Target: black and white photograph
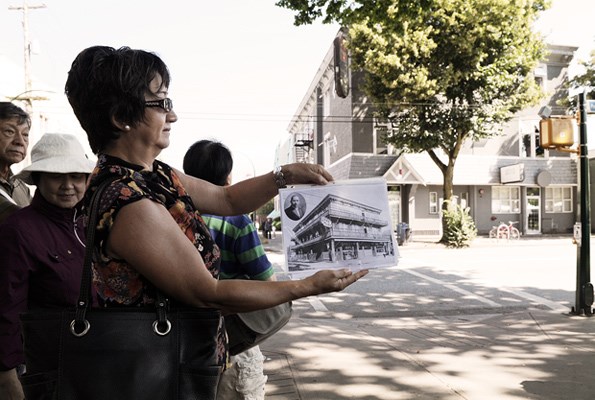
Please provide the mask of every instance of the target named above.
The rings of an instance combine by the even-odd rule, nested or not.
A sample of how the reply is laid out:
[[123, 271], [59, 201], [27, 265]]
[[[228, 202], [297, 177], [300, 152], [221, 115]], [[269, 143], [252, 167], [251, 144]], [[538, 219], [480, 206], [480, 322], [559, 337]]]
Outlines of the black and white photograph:
[[280, 190], [281, 217], [283, 242], [286, 263], [285, 268], [291, 278], [299, 278], [310, 275], [321, 269], [332, 269], [349, 268], [353, 270], [396, 266], [398, 262], [398, 250], [392, 229], [385, 178], [372, 178], [340, 181], [321, 186], [317, 185], [295, 186]]

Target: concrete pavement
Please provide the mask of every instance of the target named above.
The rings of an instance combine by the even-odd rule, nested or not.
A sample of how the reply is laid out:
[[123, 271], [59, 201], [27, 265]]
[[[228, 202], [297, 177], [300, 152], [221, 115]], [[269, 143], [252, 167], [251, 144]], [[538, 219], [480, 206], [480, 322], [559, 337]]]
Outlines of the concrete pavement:
[[[274, 400], [325, 400], [348, 399], [383, 400], [412, 399], [435, 400], [465, 399], [480, 400], [538, 399], [588, 400], [595, 398], [595, 318], [571, 315], [567, 312], [531, 308], [500, 314], [486, 314], [458, 316], [435, 316], [388, 318], [353, 318], [348, 315], [305, 313], [295, 312], [288, 326], [260, 346], [266, 356], [265, 373], [269, 376], [266, 398]], [[276, 267], [283, 265], [279, 236], [265, 243], [265, 248]], [[439, 246], [434, 244], [413, 242], [401, 248], [403, 257], [414, 246]], [[495, 243], [480, 238], [473, 246], [491, 246]], [[295, 303], [295, 310], [310, 306], [305, 299]]]

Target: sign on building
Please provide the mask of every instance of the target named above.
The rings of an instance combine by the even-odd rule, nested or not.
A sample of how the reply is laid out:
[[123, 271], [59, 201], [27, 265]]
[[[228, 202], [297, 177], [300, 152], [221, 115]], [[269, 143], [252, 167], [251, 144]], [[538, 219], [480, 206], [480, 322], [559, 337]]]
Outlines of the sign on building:
[[522, 163], [506, 166], [500, 168], [500, 182], [503, 184], [507, 183], [520, 182], [524, 181], [524, 164]]

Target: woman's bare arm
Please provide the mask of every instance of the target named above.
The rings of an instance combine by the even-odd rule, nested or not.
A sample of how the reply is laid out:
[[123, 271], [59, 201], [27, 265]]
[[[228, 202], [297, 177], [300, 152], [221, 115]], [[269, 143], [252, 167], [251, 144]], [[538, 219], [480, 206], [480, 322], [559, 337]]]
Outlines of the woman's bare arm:
[[[176, 171], [185, 188], [194, 201], [194, 206], [203, 213], [227, 216], [245, 214], [257, 209], [279, 193], [273, 172], [239, 182], [233, 185], [224, 187], [213, 185], [207, 182], [184, 174], [180, 171]], [[315, 184], [324, 185], [333, 180], [332, 176], [321, 166], [316, 164], [295, 163], [282, 166], [283, 174], [288, 185], [299, 184]]]
[[108, 254], [125, 260], [163, 292], [187, 304], [199, 307], [215, 307], [227, 312], [241, 312], [271, 307], [292, 300], [312, 295], [342, 290], [365, 275], [367, 271], [352, 273], [348, 270], [333, 270], [321, 271], [306, 279], [294, 281], [283, 281], [217, 280], [213, 278], [206, 268], [203, 259], [164, 207], [150, 200], [140, 200], [121, 209], [115, 221], [108, 239]]

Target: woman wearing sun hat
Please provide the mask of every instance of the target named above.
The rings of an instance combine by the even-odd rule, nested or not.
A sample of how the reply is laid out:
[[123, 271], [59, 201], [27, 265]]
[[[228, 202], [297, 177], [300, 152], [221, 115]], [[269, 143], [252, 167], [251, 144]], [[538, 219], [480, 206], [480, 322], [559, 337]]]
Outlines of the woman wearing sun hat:
[[37, 187], [31, 205], [14, 212], [0, 226], [0, 333], [0, 393], [4, 393], [10, 399], [24, 397], [17, 375], [23, 372], [24, 359], [19, 318], [19, 314], [30, 308], [64, 307], [75, 304], [79, 291], [84, 252], [84, 231], [81, 223], [76, 224], [80, 211], [77, 206], [84, 194], [88, 175], [92, 172], [95, 164], [87, 158], [81, 145], [73, 134], [46, 134], [32, 147], [31, 164], [16, 175], [26, 183]]

